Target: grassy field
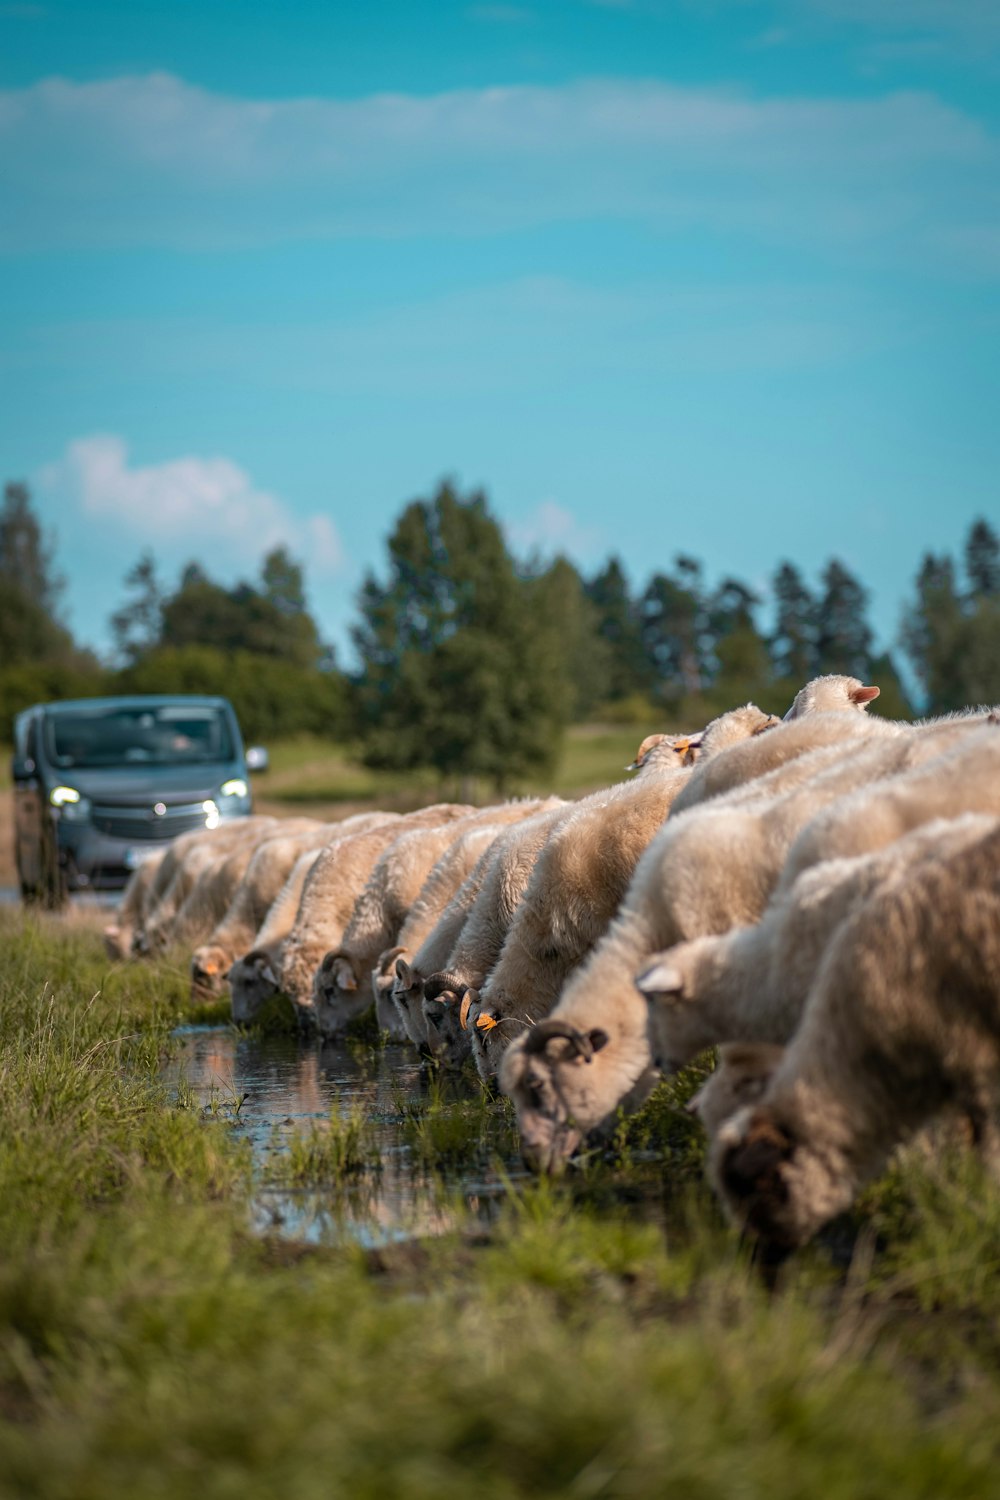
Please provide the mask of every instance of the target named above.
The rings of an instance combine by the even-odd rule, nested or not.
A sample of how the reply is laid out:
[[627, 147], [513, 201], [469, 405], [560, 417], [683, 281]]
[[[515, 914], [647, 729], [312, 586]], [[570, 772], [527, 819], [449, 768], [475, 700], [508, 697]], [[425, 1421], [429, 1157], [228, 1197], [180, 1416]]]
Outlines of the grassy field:
[[[109, 967], [87, 917], [29, 920], [13, 910], [0, 918], [0, 1494], [90, 1500], [114, 1497], [402, 1497], [689, 1497], [693, 1500], [892, 1497], [983, 1500], [1000, 1493], [1000, 1198], [965, 1156], [941, 1161], [915, 1152], [869, 1193], [853, 1221], [788, 1265], [777, 1291], [768, 1293], [701, 1182], [699, 1134], [677, 1105], [690, 1081], [660, 1092], [609, 1154], [563, 1180], [515, 1189], [491, 1231], [455, 1204], [456, 1226], [447, 1236], [375, 1251], [313, 1247], [251, 1235], [247, 1224], [254, 1169], [230, 1117], [171, 1095], [159, 1080], [173, 1025], [187, 1013], [182, 976], [168, 967]], [[377, 1164], [362, 1120], [318, 1134], [287, 1155], [287, 1177], [335, 1198]], [[426, 1113], [413, 1117], [414, 1147], [431, 1167], [475, 1134], [475, 1151], [490, 1149], [482, 1112], [430, 1096]], [[496, 1143], [509, 1137], [509, 1116], [490, 1111]]]

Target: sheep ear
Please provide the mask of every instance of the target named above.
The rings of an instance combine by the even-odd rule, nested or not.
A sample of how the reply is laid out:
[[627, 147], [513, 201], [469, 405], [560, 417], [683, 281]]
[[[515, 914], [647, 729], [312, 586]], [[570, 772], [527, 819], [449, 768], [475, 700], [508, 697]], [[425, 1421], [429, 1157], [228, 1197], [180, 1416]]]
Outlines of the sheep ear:
[[653, 964], [635, 977], [635, 983], [640, 992], [649, 999], [682, 995], [684, 987], [683, 976], [677, 964], [667, 957]]
[[412, 969], [407, 961], [401, 957], [396, 959], [395, 970], [397, 979], [404, 989], [408, 989], [412, 987], [413, 979]]
[[587, 1037], [595, 1054], [600, 1051], [608, 1044], [610, 1039], [608, 1033], [602, 1029], [598, 1028], [594, 1028], [587, 1033]]
[[861, 686], [849, 692], [849, 697], [852, 702], [859, 705], [867, 704], [877, 698], [880, 694], [880, 688], [876, 686]]
[[339, 988], [347, 992], [357, 991], [358, 986], [357, 979], [349, 960], [344, 955], [337, 955], [331, 965], [332, 978]]

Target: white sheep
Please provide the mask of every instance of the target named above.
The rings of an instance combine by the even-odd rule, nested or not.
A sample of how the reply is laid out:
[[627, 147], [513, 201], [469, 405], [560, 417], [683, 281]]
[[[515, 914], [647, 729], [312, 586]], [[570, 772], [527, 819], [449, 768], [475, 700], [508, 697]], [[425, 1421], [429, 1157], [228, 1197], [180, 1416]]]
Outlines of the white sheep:
[[[333, 1037], [372, 1003], [371, 972], [380, 954], [395, 941], [426, 880], [442, 855], [467, 832], [496, 822], [522, 822], [535, 806], [530, 802], [513, 802], [480, 810], [466, 809], [466, 816], [406, 831], [381, 855], [359, 897], [342, 939], [324, 955], [314, 975], [313, 996], [316, 1023], [322, 1037]], [[393, 1032], [403, 1034], [397, 1011], [386, 1011], [383, 1017]]]
[[[617, 785], [583, 799], [553, 831], [539, 855], [496, 962], [480, 993], [468, 990], [469, 1006], [459, 997], [478, 1070], [486, 1083], [492, 1080], [504, 1048], [523, 1029], [551, 1011], [566, 978], [600, 939], [621, 903], [641, 855], [660, 827], [691, 774], [677, 754], [655, 765], [648, 762], [635, 781]], [[728, 743], [735, 732], [750, 737], [770, 728], [778, 721], [750, 704], [719, 721], [718, 742]], [[700, 754], [712, 754], [712, 736], [706, 730]]]
[[253, 1020], [266, 1001], [281, 991], [281, 975], [284, 947], [295, 921], [307, 877], [319, 858], [321, 849], [312, 849], [301, 854], [267, 913], [250, 950], [234, 962], [227, 975], [229, 985], [233, 1018], [238, 1023], [248, 1023]]
[[711, 1175], [734, 1220], [757, 1234], [772, 1254], [786, 1253], [809, 1239], [826, 1221], [850, 1205], [860, 1187], [880, 1171], [894, 1148], [942, 1110], [964, 1110], [990, 1169], [1000, 1175], [1000, 881], [1000, 821], [986, 835], [944, 858], [930, 852], [901, 879], [894, 879], [843, 924], [821, 963], [800, 1026], [758, 1104], [742, 1109], [720, 1128], [711, 1153]]
[[[527, 1154], [550, 1168], [562, 1150], [573, 1148], [581, 1136], [612, 1121], [619, 1106], [644, 1095], [654, 1075], [646, 1028], [645, 1004], [631, 981], [655, 952], [705, 934], [719, 933], [759, 920], [779, 878], [790, 844], [807, 821], [850, 789], [928, 759], [977, 730], [967, 723], [948, 723], [911, 734], [851, 741], [851, 755], [829, 764], [827, 751], [812, 752], [824, 768], [782, 795], [767, 796], [772, 779], [780, 782], [788, 768], [779, 768], [757, 781], [758, 796], [748, 800], [739, 790], [676, 816], [676, 808], [641, 860], [618, 918], [592, 955], [569, 980], [550, 1018], [512, 1043], [503, 1060], [500, 1085], [514, 1098]], [[539, 1091], [538, 1075], [549, 1070], [552, 1088]], [[591, 1030], [602, 1034], [600, 1050], [584, 1041]], [[760, 743], [794, 728], [794, 724], [771, 730]]]
[[821, 712], [837, 712], [851, 709], [865, 711], [870, 703], [880, 696], [880, 689], [876, 686], [866, 686], [856, 678], [835, 674], [829, 674], [812, 680], [798, 693], [784, 717], [786, 721]]
[[[988, 816], [969, 815], [955, 819], [936, 819], [874, 852], [850, 858], [827, 859], [801, 874], [789, 887], [778, 890], [758, 924], [698, 938], [654, 955], [635, 981], [649, 1005], [649, 1039], [654, 1062], [661, 1071], [674, 1072], [706, 1048], [730, 1041], [784, 1044], [793, 1034], [826, 948], [843, 922], [891, 878], [904, 875], [911, 865], [931, 852], [940, 856], [953, 853], [983, 835], [993, 822]], [[1000, 786], [995, 797], [1000, 812]]]
[[471, 809], [461, 804], [435, 804], [339, 842], [323, 850], [306, 878], [294, 924], [283, 946], [280, 989], [293, 1002], [300, 1025], [314, 1026], [313, 979], [325, 953], [341, 941], [357, 901], [382, 853], [402, 834], [416, 828], [434, 826], [466, 816]]
[[162, 950], [175, 941], [184, 941], [184, 932], [197, 924], [196, 911], [186, 907], [198, 883], [205, 889], [213, 869], [220, 868], [232, 851], [253, 846], [276, 828], [280, 820], [271, 817], [253, 816], [225, 822], [213, 830], [200, 829], [174, 840], [164, 856], [154, 881], [154, 889], [161, 892], [141, 927], [134, 931], [132, 948], [133, 954], [150, 954]]
[[139, 864], [130, 877], [113, 921], [104, 926], [103, 936], [106, 952], [112, 960], [119, 961], [130, 957], [134, 933], [141, 929], [157, 898], [156, 887], [157, 878], [166, 853], [165, 848], [154, 851]]

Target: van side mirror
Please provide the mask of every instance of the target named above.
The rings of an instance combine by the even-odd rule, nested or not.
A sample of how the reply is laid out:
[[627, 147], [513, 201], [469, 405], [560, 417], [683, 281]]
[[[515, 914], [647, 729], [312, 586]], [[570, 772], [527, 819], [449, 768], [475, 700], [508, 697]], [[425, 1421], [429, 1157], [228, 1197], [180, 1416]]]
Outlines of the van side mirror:
[[35, 762], [32, 758], [15, 756], [12, 762], [12, 777], [14, 781], [27, 780], [35, 774], [36, 768]]
[[260, 772], [266, 772], [269, 768], [269, 754], [266, 748], [259, 746], [249, 746], [246, 751], [246, 763], [248, 771], [253, 773]]

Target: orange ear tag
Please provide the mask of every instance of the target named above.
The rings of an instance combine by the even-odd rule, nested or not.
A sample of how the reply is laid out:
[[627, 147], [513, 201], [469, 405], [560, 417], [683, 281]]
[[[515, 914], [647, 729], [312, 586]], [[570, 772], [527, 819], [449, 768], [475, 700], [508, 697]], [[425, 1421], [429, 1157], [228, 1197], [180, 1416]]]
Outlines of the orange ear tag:
[[498, 1025], [498, 1021], [492, 1017], [484, 1013], [477, 1018], [475, 1024], [477, 1028], [486, 1031], [493, 1029]]

